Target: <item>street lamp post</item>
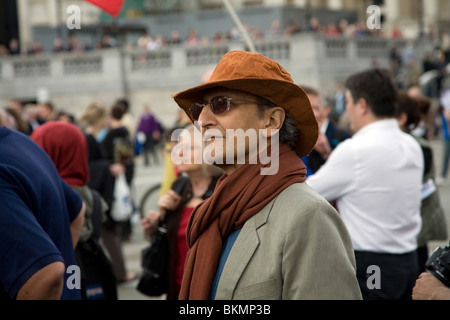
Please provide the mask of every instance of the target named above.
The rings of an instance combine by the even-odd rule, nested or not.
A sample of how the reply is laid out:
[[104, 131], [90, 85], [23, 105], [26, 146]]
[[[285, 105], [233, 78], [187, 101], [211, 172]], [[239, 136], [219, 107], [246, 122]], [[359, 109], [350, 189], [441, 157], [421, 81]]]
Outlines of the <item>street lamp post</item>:
[[62, 0], [55, 0], [56, 21], [56, 30], [57, 36], [60, 40], [61, 39], [65, 38], [65, 31], [64, 33], [65, 24], [61, 21], [63, 21], [62, 16], [63, 18], [62, 4]]
[[305, 7], [305, 24], [306, 22], [305, 28], [307, 29], [309, 28], [309, 24], [312, 17], [312, 7], [311, 0], [306, 0]]

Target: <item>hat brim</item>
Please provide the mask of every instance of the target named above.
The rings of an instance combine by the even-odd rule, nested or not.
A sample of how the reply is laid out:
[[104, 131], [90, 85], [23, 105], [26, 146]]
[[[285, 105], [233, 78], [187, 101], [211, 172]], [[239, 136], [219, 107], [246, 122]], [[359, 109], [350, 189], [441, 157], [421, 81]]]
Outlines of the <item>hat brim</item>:
[[206, 83], [178, 93], [172, 96], [177, 104], [182, 108], [193, 122], [189, 110], [194, 102], [202, 101], [204, 92], [206, 90], [218, 87], [223, 87], [229, 89], [242, 91], [259, 96], [282, 108], [296, 121], [298, 130], [298, 139], [296, 152], [299, 157], [303, 157], [309, 154], [313, 149], [318, 137], [318, 125], [309, 100], [306, 94], [300, 86], [290, 82], [273, 79], [264, 79], [244, 78], [225, 81], [219, 81]]

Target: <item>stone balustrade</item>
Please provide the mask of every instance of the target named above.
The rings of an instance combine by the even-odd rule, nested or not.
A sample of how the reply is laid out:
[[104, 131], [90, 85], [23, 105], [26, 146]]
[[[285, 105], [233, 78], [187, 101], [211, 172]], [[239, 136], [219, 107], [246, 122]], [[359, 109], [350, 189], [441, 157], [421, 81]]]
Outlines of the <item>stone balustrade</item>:
[[[200, 83], [203, 73], [209, 69], [213, 68], [224, 54], [232, 50], [247, 50], [245, 42], [229, 42], [222, 44], [215, 44], [192, 46], [182, 45], [165, 47], [155, 51], [126, 50], [117, 48], [81, 53], [47, 53], [37, 56], [16, 56], [0, 57], [0, 103], [6, 104], [11, 99], [34, 99], [39, 88], [48, 88], [51, 98], [78, 111], [85, 107], [87, 99], [95, 98], [97, 93], [103, 99], [124, 96], [136, 101], [140, 104], [144, 103], [143, 91], [152, 92], [159, 91], [175, 92]], [[388, 67], [390, 51], [394, 47], [403, 48], [407, 41], [375, 38], [328, 38], [314, 34], [301, 34], [293, 37], [255, 41], [255, 47], [258, 52], [280, 62], [291, 74], [296, 83], [306, 83], [320, 88], [326, 92], [334, 92], [337, 82], [343, 82], [351, 73], [370, 67], [375, 58], [379, 66]], [[424, 39], [416, 41], [415, 46], [418, 59], [422, 59], [426, 52], [432, 52], [431, 41]], [[164, 101], [158, 101], [157, 105], [163, 108], [169, 104]], [[84, 96], [79, 106], [73, 102]]]

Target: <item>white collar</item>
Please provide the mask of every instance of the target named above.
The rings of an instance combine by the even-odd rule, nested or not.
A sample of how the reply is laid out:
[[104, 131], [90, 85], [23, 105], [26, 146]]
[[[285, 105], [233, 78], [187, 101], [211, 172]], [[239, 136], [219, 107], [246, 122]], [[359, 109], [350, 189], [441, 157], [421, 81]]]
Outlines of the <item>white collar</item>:
[[395, 119], [384, 119], [382, 120], [377, 120], [366, 125], [353, 135], [353, 137], [360, 136], [364, 135], [364, 134], [373, 130], [395, 129], [399, 129], [398, 121]]
[[321, 134], [325, 134], [329, 124], [329, 119], [327, 118], [322, 124], [320, 128], [320, 132]]

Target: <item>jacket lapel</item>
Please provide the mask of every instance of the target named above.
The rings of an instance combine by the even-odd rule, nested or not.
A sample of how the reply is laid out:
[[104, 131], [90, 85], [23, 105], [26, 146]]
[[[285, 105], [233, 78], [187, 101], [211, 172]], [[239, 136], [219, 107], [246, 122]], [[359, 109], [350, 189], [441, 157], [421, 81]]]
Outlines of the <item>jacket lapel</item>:
[[228, 300], [232, 299], [233, 293], [241, 276], [249, 263], [260, 242], [258, 234], [258, 229], [266, 223], [270, 212], [272, 208], [276, 198], [275, 198], [258, 213], [247, 221], [244, 225], [230, 252], [222, 273], [218, 286], [216, 297], [217, 300]]

